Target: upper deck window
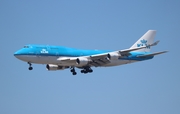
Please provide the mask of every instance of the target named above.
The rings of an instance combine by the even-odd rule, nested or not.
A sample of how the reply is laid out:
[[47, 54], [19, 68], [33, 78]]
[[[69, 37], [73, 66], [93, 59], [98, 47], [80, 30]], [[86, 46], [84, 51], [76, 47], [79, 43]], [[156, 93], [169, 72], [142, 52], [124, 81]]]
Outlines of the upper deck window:
[[24, 46], [24, 48], [29, 48], [29, 46]]

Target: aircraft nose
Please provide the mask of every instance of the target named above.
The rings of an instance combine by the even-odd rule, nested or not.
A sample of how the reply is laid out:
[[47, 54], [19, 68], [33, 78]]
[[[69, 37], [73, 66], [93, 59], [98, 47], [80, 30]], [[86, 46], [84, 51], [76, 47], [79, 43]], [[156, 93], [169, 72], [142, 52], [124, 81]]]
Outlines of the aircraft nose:
[[14, 56], [18, 59], [23, 60], [22, 54], [23, 56], [23, 50], [21, 49], [17, 51], [14, 53]]
[[15, 52], [14, 55], [17, 59], [21, 54], [22, 56], [22, 52], [23, 51], [19, 50]]
[[19, 51], [16, 51], [14, 54], [15, 58], [17, 55], [20, 55]]

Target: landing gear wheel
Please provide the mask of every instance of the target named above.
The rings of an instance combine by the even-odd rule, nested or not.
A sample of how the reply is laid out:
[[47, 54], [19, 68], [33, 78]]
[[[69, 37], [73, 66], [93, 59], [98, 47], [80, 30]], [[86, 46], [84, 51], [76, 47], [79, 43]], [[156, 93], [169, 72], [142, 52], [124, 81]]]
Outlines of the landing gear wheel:
[[33, 70], [33, 67], [30, 67], [27, 69], [32, 70]]
[[75, 69], [71, 69], [71, 72], [75, 72]]
[[84, 70], [81, 70], [81, 73], [84, 73]]
[[74, 72], [73, 71], [73, 75], [76, 75], [78, 73]]
[[87, 74], [89, 72], [85, 70], [84, 73], [85, 74]]
[[88, 73], [92, 73], [94, 71], [89, 67], [84, 67], [82, 71], [81, 69], [81, 73], [87, 74]]
[[89, 73], [92, 73], [94, 71], [91, 69], [90, 68]]

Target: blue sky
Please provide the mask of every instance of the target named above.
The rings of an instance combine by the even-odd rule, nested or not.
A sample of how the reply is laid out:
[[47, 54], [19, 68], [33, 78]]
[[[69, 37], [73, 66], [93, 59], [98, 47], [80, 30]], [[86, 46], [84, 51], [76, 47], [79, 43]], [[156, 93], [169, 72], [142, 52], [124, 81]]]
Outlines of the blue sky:
[[[180, 66], [178, 49], [180, 34], [180, 22], [179, 7], [180, 1], [176, 0], [150, 0], [123, 1], [119, 0], [93, 0], [89, 1], [83, 0], [43, 0], [0, 0], [0, 37], [1, 57], [0, 61], [1, 65], [0, 76], [0, 114], [55, 114], [93, 114], [115, 114], [119, 113], [126, 114], [167, 114], [171, 113], [176, 114], [180, 114], [180, 75], [179, 71]], [[167, 50], [171, 51], [166, 54], [157, 56], [152, 60], [121, 66], [106, 68], [94, 68], [94, 73], [85, 75], [80, 73], [76, 76], [72, 76], [69, 70], [51, 72], [46, 70], [44, 65], [37, 65], [33, 64], [33, 71], [28, 71], [28, 64], [17, 59], [13, 55], [14, 52], [21, 48], [26, 44], [37, 44], [60, 45], [78, 48], [89, 49], [120, 50], [128, 48], [145, 33], [149, 29], [157, 30], [156, 40], [161, 40], [160, 44], [152, 49], [153, 52]]]

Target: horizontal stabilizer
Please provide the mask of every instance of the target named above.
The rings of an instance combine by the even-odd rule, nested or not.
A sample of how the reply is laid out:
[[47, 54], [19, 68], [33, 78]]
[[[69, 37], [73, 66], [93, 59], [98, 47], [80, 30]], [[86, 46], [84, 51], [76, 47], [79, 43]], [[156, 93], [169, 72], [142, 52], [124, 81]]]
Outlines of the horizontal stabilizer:
[[152, 44], [149, 46], [155, 46], [161, 41], [157, 41]]
[[151, 46], [155, 46], [161, 41], [157, 41], [153, 43], [145, 46], [133, 48], [131, 48], [119, 51], [120, 54], [123, 55], [128, 55], [129, 52], [138, 50], [146, 48], [150, 48]]
[[161, 51], [163, 52], [158, 52], [150, 54], [144, 55], [140, 55], [136, 57], [143, 58], [154, 56], [160, 54], [162, 54], [167, 52], [169, 51]]

